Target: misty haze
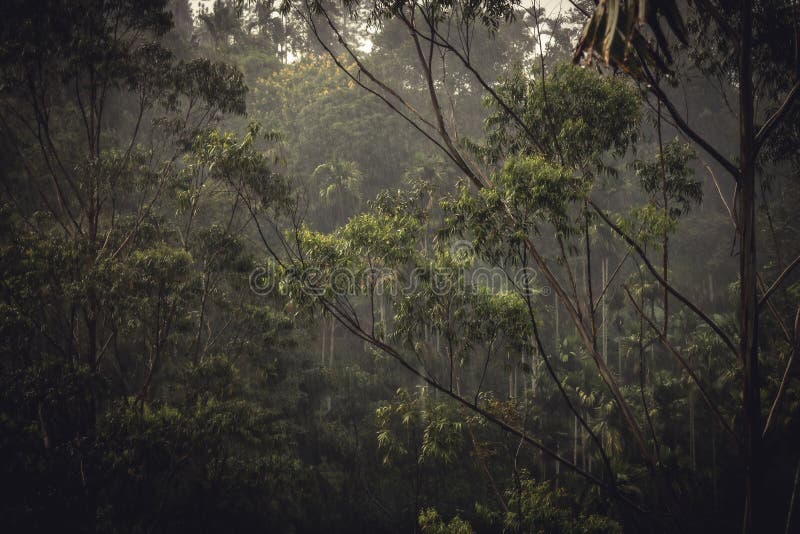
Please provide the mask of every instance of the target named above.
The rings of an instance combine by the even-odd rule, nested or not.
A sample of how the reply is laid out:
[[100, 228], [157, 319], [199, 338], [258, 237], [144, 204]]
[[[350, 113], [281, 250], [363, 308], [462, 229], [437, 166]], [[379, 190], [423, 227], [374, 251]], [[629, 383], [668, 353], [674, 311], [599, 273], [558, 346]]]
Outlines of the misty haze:
[[6, 533], [662, 533], [800, 533], [800, 12], [799, 2], [784, 0], [453, 0], [5, 0], [0, 6], [0, 529]]

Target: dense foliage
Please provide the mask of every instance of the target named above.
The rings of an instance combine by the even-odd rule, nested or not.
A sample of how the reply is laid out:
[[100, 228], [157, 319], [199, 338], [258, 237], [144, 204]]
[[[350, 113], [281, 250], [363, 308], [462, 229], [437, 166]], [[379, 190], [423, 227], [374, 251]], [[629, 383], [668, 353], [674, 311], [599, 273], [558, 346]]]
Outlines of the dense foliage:
[[0, 7], [0, 304], [0, 528], [8, 532], [629, 532], [793, 532], [800, 526], [800, 393], [795, 360], [800, 356], [800, 254], [797, 223], [800, 90], [800, 10], [790, 1], [577, 1], [561, 10], [507, 1], [306, 2], [149, 0], [9, 0]]

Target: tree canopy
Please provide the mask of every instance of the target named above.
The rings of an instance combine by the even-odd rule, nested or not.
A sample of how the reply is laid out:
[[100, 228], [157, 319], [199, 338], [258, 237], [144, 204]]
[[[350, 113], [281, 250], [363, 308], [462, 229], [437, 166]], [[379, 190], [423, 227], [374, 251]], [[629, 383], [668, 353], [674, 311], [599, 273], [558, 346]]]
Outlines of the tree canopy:
[[800, 9], [793, 1], [753, 0], [516, 2], [512, 1], [348, 1], [10, 0], [0, 7], [0, 377], [1, 526], [9, 532], [526, 532], [792, 532], [797, 529], [800, 476], [797, 363], [800, 342], [799, 169]]

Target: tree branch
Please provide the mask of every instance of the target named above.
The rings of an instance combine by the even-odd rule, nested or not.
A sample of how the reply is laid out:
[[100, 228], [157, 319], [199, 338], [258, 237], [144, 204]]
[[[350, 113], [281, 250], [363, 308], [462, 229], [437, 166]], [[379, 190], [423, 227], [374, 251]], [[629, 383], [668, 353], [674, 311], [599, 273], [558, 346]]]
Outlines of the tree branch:
[[721, 413], [711, 400], [701, 380], [683, 357], [668, 340], [664, 333], [660, 331], [653, 321], [645, 314], [641, 308], [635, 301], [627, 287], [624, 289], [630, 301], [633, 305], [640, 316], [646, 321], [648, 325], [657, 336], [665, 347], [676, 359], [688, 374], [692, 381], [698, 389], [705, 403], [715, 416], [722, 427], [731, 437], [737, 445], [741, 447], [741, 442]]
[[659, 283], [664, 287], [676, 298], [685, 305], [706, 323], [721, 339], [726, 344], [733, 354], [738, 356], [738, 351], [728, 336], [713, 320], [686, 297], [666, 281], [648, 259], [639, 245], [635, 242], [617, 225], [590, 199], [589, 204], [594, 210], [605, 222], [616, 233], [633, 249]]
[[789, 110], [800, 92], [800, 81], [797, 81], [793, 86], [778, 109], [773, 113], [759, 130], [755, 138], [755, 153], [757, 154], [765, 142]]
[[758, 303], [759, 308], [764, 305], [773, 293], [800, 262], [800, 255], [790, 263], [778, 277], [769, 287], [761, 298]]

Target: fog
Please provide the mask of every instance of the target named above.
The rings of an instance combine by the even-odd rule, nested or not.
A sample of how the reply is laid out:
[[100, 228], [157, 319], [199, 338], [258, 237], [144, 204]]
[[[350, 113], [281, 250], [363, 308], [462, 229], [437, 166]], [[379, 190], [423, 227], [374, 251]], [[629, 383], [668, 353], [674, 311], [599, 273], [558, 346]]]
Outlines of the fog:
[[800, 196], [799, 11], [785, 2], [444, 2], [297, 2], [170, 0], [10, 0], [0, 7], [0, 452], [2, 456], [0, 523], [4, 532], [404, 532], [447, 533], [796, 532], [800, 476], [797, 357], [800, 340], [800, 243], [796, 213]]

